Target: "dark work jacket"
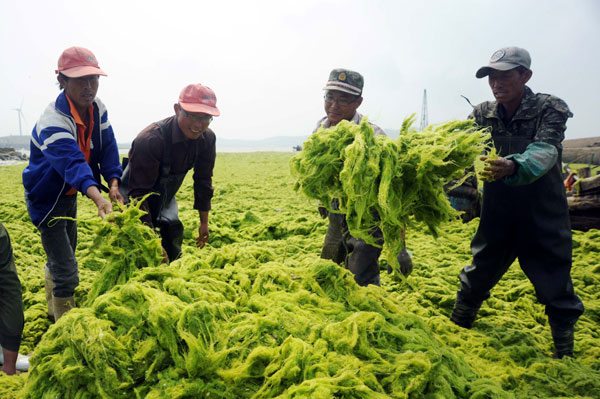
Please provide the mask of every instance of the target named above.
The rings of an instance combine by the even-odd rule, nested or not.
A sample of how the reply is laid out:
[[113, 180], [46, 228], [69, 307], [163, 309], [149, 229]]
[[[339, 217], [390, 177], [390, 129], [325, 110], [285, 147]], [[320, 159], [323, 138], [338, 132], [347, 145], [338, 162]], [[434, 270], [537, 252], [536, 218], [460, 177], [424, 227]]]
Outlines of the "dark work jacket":
[[[198, 140], [190, 140], [185, 138], [176, 121], [176, 117], [172, 116], [145, 128], [135, 139], [129, 152], [128, 181], [129, 196], [133, 198], [140, 198], [151, 192], [159, 192], [161, 203], [168, 204], [175, 194], [184, 176], [190, 169], [194, 168], [194, 209], [201, 211], [209, 211], [211, 207], [211, 201], [213, 193], [212, 180], [213, 171], [216, 155], [216, 136], [210, 128]], [[170, 146], [170, 159], [168, 193], [162, 192], [160, 183], [163, 178], [165, 151]], [[152, 227], [151, 219], [155, 220], [158, 216], [154, 208], [147, 205], [154, 202], [154, 198], [142, 206], [152, 214], [141, 219]], [[170, 145], [166, 145], [158, 123], [163, 124], [167, 134], [171, 139]]]
[[[506, 125], [502, 117], [502, 108], [495, 102], [485, 102], [476, 106], [470, 116], [482, 127], [490, 127], [494, 145], [500, 156], [510, 159], [527, 168], [527, 158], [540, 158], [548, 165], [530, 184], [511, 185], [516, 177], [506, 177], [500, 180], [484, 184], [481, 220], [477, 235], [480, 242], [490, 240], [507, 240], [518, 243], [519, 247], [526, 248], [531, 241], [544, 240], [543, 247], [552, 246], [570, 263], [571, 249], [571, 231], [566, 196], [561, 173], [562, 144], [567, 119], [572, 116], [565, 102], [556, 97], [545, 94], [534, 94], [527, 86], [524, 97], [512, 119]], [[556, 149], [551, 159], [549, 154], [526, 150], [532, 143], [545, 143]], [[512, 231], [514, 236], [509, 238], [500, 236], [500, 231]]]

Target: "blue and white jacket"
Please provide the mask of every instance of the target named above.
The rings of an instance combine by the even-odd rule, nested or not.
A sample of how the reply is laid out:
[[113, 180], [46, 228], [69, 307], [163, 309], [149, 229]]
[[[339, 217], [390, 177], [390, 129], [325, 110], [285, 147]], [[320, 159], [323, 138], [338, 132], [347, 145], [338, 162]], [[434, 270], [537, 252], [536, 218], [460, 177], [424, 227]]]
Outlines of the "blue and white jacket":
[[28, 212], [33, 223], [38, 227], [54, 208], [59, 198], [72, 187], [84, 194], [91, 185], [101, 185], [101, 174], [107, 182], [114, 178], [120, 178], [122, 173], [117, 144], [103, 103], [97, 97], [93, 103], [93, 111], [94, 125], [92, 133], [90, 163], [87, 163], [79, 147], [76, 123], [71, 113], [67, 97], [63, 90], [54, 102], [49, 104], [34, 127], [30, 143], [30, 156], [29, 165], [23, 170], [23, 181]]

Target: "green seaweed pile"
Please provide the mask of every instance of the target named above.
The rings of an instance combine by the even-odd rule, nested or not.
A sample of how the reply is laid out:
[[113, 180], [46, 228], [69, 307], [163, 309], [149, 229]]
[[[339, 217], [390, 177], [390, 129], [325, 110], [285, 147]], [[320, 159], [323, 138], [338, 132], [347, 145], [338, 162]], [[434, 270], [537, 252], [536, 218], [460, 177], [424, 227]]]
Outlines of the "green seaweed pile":
[[[483, 305], [471, 331], [460, 328], [449, 321], [461, 268], [470, 261], [469, 243], [479, 222], [451, 221], [440, 226], [440, 236], [434, 241], [420, 222], [406, 232], [415, 267], [408, 280], [415, 290], [407, 290], [383, 271], [381, 287], [358, 288], [343, 268], [318, 258], [327, 223], [318, 216], [314, 203], [292, 191], [295, 179], [287, 172], [292, 153], [218, 154], [214, 179], [215, 193], [210, 221], [211, 235], [207, 247], [198, 250], [194, 241], [199, 224], [197, 211], [193, 209], [193, 182], [189, 175], [177, 196], [184, 227], [183, 257], [169, 265], [144, 267], [140, 249], [126, 252], [141, 254], [129, 261], [137, 265], [126, 283], [116, 285], [86, 306], [76, 309], [52, 325], [46, 316], [43, 277], [45, 257], [37, 229], [28, 221], [20, 176], [23, 166], [0, 167], [0, 218], [11, 235], [16, 264], [23, 287], [25, 323], [21, 353], [32, 354], [33, 369], [16, 377], [0, 374], [0, 398], [98, 398], [105, 392], [116, 398], [188, 398], [239, 397], [243, 398], [396, 397], [423, 398], [462, 397], [476, 399], [509, 398], [599, 398], [600, 390], [600, 231], [574, 232], [572, 281], [587, 310], [576, 325], [574, 359], [552, 360], [552, 341], [543, 306], [536, 301], [534, 289], [516, 263], [512, 266]], [[98, 224], [84, 222], [98, 219], [92, 202], [82, 197], [79, 202], [78, 249], [81, 282], [75, 293], [77, 303], [86, 304], [95, 281], [102, 278], [97, 239]]]
[[[438, 343], [420, 318], [403, 310], [399, 303], [386, 298], [387, 293], [378, 287], [362, 288], [357, 286], [349, 272], [328, 261], [308, 259], [263, 263], [263, 254], [259, 248], [243, 247], [203, 264], [184, 258], [166, 267], [145, 267], [128, 282], [97, 298], [90, 307], [72, 310], [47, 331], [31, 358], [32, 369], [24, 388], [24, 397], [123, 398], [180, 398], [203, 397], [232, 398], [402, 398], [420, 397], [469, 398], [484, 384], [497, 397], [509, 397], [494, 380], [479, 378], [464, 361]], [[236, 252], [251, 253], [245, 257]]]
[[[429, 394], [447, 398], [470, 398], [482, 381], [465, 363], [437, 342], [421, 319], [403, 311], [399, 304], [386, 299], [386, 292], [376, 287], [365, 289], [357, 286], [349, 272], [326, 260], [302, 259], [279, 262], [271, 261], [273, 255], [259, 247], [233, 247], [214, 253], [204, 262], [188, 255], [168, 266], [160, 266], [161, 254], [158, 238], [139, 221], [139, 204], [121, 209], [101, 221], [95, 221], [95, 236], [87, 257], [102, 261], [103, 265], [89, 292], [86, 306], [71, 310], [46, 332], [31, 358], [31, 370], [22, 392], [22, 398], [60, 397], [87, 398], [182, 398], [190, 397], [247, 398], [349, 398], [422, 397]], [[500, 397], [509, 397], [494, 380], [484, 383]]]
[[[371, 234], [378, 227], [382, 232], [388, 261], [398, 268], [396, 256], [404, 246], [404, 233], [407, 227], [423, 222], [433, 236], [437, 237], [441, 225], [458, 215], [446, 198], [444, 185], [465, 175], [465, 169], [471, 167], [476, 159], [487, 147], [486, 143], [491, 136], [485, 129], [477, 129], [473, 120], [453, 121], [437, 125], [431, 125], [421, 131], [411, 128], [414, 121], [414, 115], [404, 121], [398, 139], [392, 139], [384, 135], [376, 136], [366, 117], [357, 125], [345, 120], [328, 129], [322, 127], [305, 142], [301, 153], [292, 158], [290, 165], [291, 173], [296, 179], [294, 189], [313, 199], [319, 200], [330, 212], [345, 213], [350, 233], [372, 245], [383, 246]], [[339, 211], [332, 209], [332, 199], [339, 200]]]
[[99, 296], [117, 285], [125, 283], [133, 276], [134, 272], [143, 267], [158, 266], [161, 262], [162, 249], [160, 238], [148, 227], [139, 222], [139, 218], [145, 213], [139, 208], [147, 196], [138, 201], [134, 200], [130, 206], [126, 206], [116, 203], [114, 212], [108, 215], [102, 220], [89, 220], [85, 223], [95, 227], [95, 237], [87, 251], [83, 255], [85, 267], [91, 270], [100, 270], [100, 278], [95, 279], [89, 292], [86, 297], [86, 305], [91, 304]]

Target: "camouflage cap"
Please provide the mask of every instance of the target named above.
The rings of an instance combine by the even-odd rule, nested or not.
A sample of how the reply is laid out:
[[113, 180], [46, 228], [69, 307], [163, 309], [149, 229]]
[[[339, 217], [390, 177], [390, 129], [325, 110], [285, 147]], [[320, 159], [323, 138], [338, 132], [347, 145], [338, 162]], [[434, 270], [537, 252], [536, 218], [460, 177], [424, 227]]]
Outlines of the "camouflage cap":
[[501, 49], [500, 49], [493, 53], [490, 59], [489, 64], [478, 69], [476, 73], [476, 78], [482, 78], [490, 74], [490, 69], [504, 71], [509, 70], [521, 66], [530, 69], [531, 62], [531, 58], [527, 50], [517, 47], [506, 47]]
[[328, 81], [323, 90], [333, 90], [340, 91], [354, 95], [361, 96], [364, 82], [363, 76], [357, 72], [345, 69], [338, 68], [331, 71]]

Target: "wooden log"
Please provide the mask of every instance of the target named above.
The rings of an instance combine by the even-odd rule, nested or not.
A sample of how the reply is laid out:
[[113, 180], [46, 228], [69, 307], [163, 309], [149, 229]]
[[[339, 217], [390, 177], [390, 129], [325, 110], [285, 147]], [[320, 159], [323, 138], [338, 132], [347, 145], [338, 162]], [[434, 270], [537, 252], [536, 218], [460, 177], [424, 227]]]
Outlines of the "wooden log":
[[589, 148], [564, 148], [562, 154], [562, 158], [563, 162], [568, 163], [580, 163], [597, 165], [600, 164], [600, 147], [593, 147]]
[[585, 196], [587, 192], [594, 190], [600, 189], [600, 174], [595, 176], [586, 178], [580, 178], [575, 185], [575, 192], [580, 196]]
[[598, 196], [568, 196], [567, 198], [569, 210], [577, 210], [581, 211], [590, 210], [594, 210], [596, 209], [600, 211], [600, 200]]
[[571, 223], [571, 229], [581, 231], [587, 231], [591, 229], [600, 229], [600, 217], [590, 217], [575, 215], [570, 215]]
[[585, 210], [569, 208], [569, 212], [571, 223], [571, 228], [574, 230], [586, 231], [590, 229], [600, 229], [600, 208], [590, 209]]

